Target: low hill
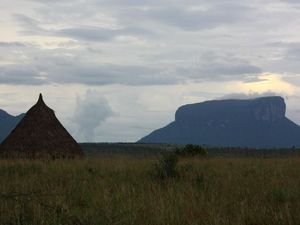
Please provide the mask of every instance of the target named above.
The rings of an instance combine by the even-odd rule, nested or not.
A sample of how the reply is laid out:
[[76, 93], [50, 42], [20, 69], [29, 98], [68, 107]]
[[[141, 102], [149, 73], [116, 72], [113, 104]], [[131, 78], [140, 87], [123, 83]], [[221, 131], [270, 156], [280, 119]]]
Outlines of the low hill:
[[140, 143], [157, 143], [180, 144], [197, 144], [223, 147], [227, 146], [236, 147], [269, 148], [283, 148], [300, 147], [300, 127], [285, 116], [286, 112], [286, 105], [284, 99], [278, 96], [274, 96], [245, 100], [222, 100], [208, 101], [200, 103], [187, 105], [180, 107], [177, 111], [175, 117], [175, 121], [163, 128], [156, 130], [147, 136], [138, 141]]

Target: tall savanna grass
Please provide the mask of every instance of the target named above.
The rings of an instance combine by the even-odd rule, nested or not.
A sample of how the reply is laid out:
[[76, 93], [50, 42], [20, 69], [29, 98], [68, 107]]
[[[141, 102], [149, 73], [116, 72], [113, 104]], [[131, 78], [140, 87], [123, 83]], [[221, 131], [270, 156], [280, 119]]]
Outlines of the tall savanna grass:
[[14, 161], [4, 160], [0, 161], [0, 224], [37, 225], [81, 224], [88, 225], [114, 224], [151, 225], [157, 224], [166, 225], [202, 224], [221, 225], [290, 224], [300, 224], [300, 158], [269, 159], [207, 158], [188, 158], [180, 159], [176, 168], [177, 176], [155, 176], [158, 160], [154, 158], [138, 158], [122, 156], [106, 157], [73, 161]]

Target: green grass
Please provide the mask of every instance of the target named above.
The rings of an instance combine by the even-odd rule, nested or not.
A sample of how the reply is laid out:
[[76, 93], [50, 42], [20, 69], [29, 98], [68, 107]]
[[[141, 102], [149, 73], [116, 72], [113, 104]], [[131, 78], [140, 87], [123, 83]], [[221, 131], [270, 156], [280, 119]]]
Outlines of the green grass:
[[87, 159], [80, 161], [12, 161], [4, 160], [0, 161], [0, 224], [40, 225], [79, 224], [90, 225], [107, 224], [165, 225], [204, 224], [253, 225], [300, 224], [300, 158], [267, 159], [209, 158], [181, 159], [177, 168], [178, 176], [171, 178], [161, 178], [154, 175], [158, 159], [154, 158], [138, 158], [122, 156], [112, 156], [93, 159]]

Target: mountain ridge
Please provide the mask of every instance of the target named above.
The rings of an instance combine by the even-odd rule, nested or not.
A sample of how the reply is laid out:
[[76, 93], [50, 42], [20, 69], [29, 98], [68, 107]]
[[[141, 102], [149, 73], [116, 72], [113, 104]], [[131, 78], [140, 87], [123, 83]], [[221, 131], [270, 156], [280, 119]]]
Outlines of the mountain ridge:
[[22, 114], [15, 116], [13, 116], [8, 113], [5, 111], [1, 109], [0, 110], [0, 143], [5, 139], [16, 126], [21, 120], [24, 116], [26, 114]]

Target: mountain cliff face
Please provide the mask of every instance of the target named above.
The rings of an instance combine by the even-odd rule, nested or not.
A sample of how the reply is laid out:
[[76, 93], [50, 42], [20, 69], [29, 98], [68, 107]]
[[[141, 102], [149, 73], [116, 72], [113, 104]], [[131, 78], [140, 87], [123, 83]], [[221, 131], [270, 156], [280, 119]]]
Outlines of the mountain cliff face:
[[219, 100], [187, 105], [180, 107], [177, 111], [175, 117], [175, 121], [163, 128], [157, 130], [142, 139], [138, 142], [145, 143], [162, 143], [185, 144], [198, 144], [214, 146], [257, 147], [255, 148], [287, 147], [300, 146], [300, 127], [285, 117], [286, 110], [286, 106], [283, 98], [275, 96], [276, 97], [268, 97], [246, 100]]
[[24, 116], [24, 114], [22, 114], [18, 116], [14, 116], [10, 115], [6, 112], [0, 109], [0, 144], [9, 134], [16, 126]]

